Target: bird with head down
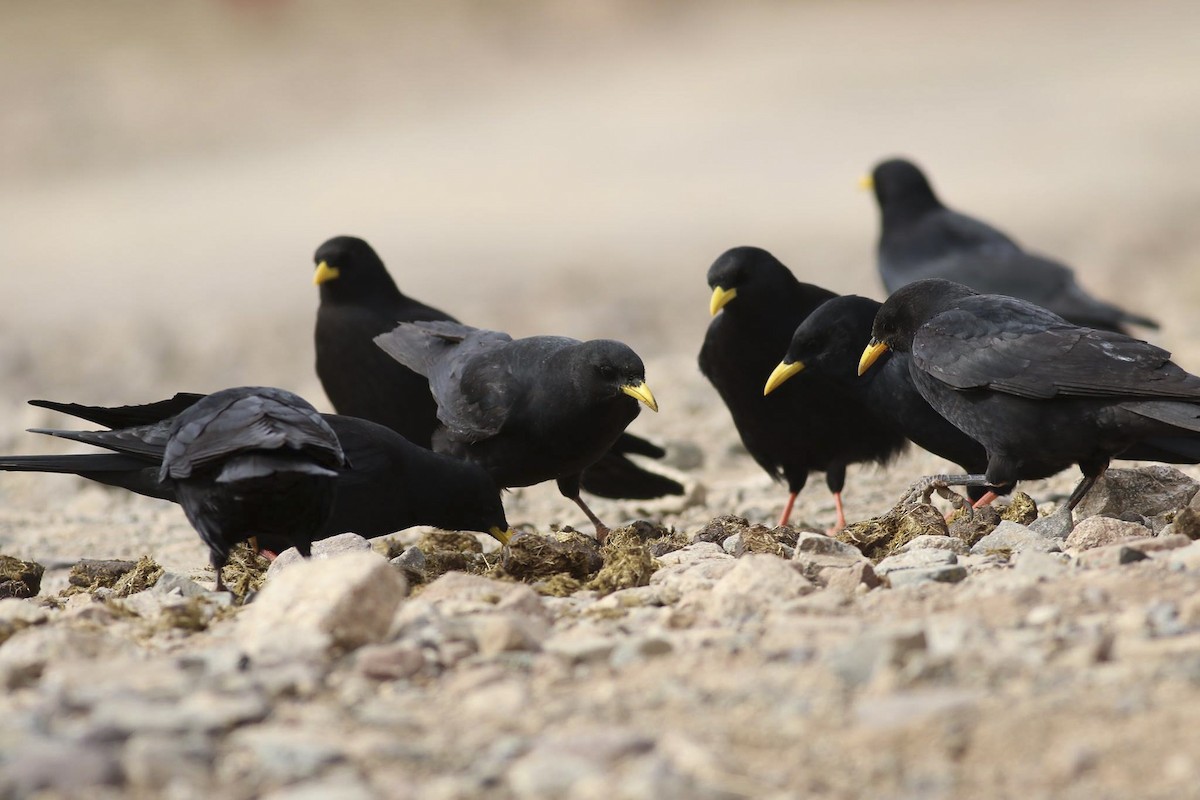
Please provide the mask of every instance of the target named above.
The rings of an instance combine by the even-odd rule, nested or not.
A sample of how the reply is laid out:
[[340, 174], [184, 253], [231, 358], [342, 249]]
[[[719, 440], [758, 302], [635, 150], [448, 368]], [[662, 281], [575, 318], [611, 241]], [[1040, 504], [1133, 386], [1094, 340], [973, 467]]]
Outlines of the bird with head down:
[[871, 340], [863, 350], [858, 370], [863, 375], [887, 352], [907, 354], [911, 379], [922, 396], [938, 413], [985, 448], [988, 462], [984, 474], [933, 477], [925, 486], [1001, 484], [1046, 477], [1077, 463], [1084, 476], [1063, 508], [1067, 516], [1115, 457], [1190, 463], [1200, 462], [1200, 378], [1173, 364], [1167, 351], [1123, 334], [1078, 326], [1032, 303], [1001, 295], [982, 295], [954, 282], [929, 278], [901, 288], [882, 305], [873, 323]]
[[941, 278], [960, 283], [984, 294], [1001, 294], [1032, 302], [1076, 324], [1123, 333], [1129, 324], [1157, 328], [1157, 322], [1091, 296], [1078, 284], [1072, 270], [1059, 262], [1027, 252], [1007, 235], [984, 222], [946, 207], [938, 198], [924, 173], [912, 161], [896, 158], [880, 162], [862, 184], [873, 189], [881, 214], [881, 230], [878, 246], [878, 269], [886, 289], [891, 293], [912, 282], [927, 278]]
[[608, 529], [580, 497], [580, 479], [585, 470], [606, 454], [639, 412], [640, 403], [657, 412], [657, 403], [646, 382], [643, 362], [629, 346], [613, 340], [582, 341], [558, 336], [536, 336], [513, 340], [508, 334], [447, 322], [402, 323], [374, 340], [382, 350], [408, 368], [424, 376], [436, 402], [439, 425], [432, 436], [434, 449], [480, 466], [502, 487], [520, 487], [555, 479], [561, 494], [575, 502], [595, 527], [599, 539], [605, 538]]
[[[418, 447], [390, 429], [367, 420], [325, 413], [321, 418], [335, 434], [347, 461], [336, 469], [334, 497], [330, 513], [313, 538], [320, 539], [350, 531], [371, 539], [420, 524], [450, 530], [485, 532], [506, 544], [510, 530], [496, 484], [486, 472], [474, 465]], [[108, 449], [109, 453], [49, 455], [0, 456], [0, 470], [75, 474], [100, 483], [120, 487], [139, 494], [180, 503], [178, 488], [171, 482], [159, 480], [170, 432], [178, 417], [205, 400], [206, 394], [180, 393], [168, 399], [141, 405], [107, 407], [39, 400], [30, 401], [32, 405], [59, 411], [111, 429], [100, 431], [78, 431], [39, 429], [35, 431]], [[255, 537], [260, 548], [277, 553], [291, 544], [291, 537], [260, 529]]]

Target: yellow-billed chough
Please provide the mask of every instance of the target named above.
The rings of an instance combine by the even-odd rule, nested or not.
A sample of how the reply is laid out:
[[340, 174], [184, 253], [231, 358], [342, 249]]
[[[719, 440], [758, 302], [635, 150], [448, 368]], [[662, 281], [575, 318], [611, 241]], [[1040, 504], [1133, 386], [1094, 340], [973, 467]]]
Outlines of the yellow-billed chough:
[[1085, 475], [1068, 500], [1066, 512], [1074, 508], [1114, 456], [1141, 457], [1184, 463], [1200, 463], [1200, 379], [1174, 364], [1165, 350], [1122, 334], [1077, 326], [1032, 303], [1001, 295], [979, 295], [963, 285], [931, 278], [902, 287], [883, 304], [874, 320], [871, 340], [860, 358], [860, 375], [887, 351], [911, 354], [908, 370], [919, 392], [939, 414], [984, 446], [988, 457], [985, 475], [937, 476], [939, 484], [1002, 484], [1050, 476], [1075, 463]]
[[1027, 252], [1008, 236], [982, 221], [948, 208], [938, 199], [924, 173], [913, 163], [903, 159], [889, 159], [878, 164], [866, 181], [873, 189], [881, 212], [881, 233], [878, 245], [878, 269], [888, 292], [923, 278], [942, 278], [963, 284], [981, 293], [1007, 295], [1037, 304], [1076, 324], [1123, 333], [1128, 324], [1157, 328], [1156, 322], [1090, 296], [1076, 281], [1073, 271], [1061, 263]]
[[607, 453], [630, 422], [639, 414], [639, 401], [657, 412], [657, 403], [646, 384], [643, 362], [626, 344], [610, 340], [581, 341], [558, 336], [535, 336], [515, 340], [506, 334], [448, 322], [403, 323], [375, 340], [385, 353], [427, 378], [438, 407], [439, 426], [433, 434], [433, 449], [480, 465], [503, 487], [525, 486], [553, 479], [564, 496], [574, 501], [595, 526], [601, 540], [608, 530], [580, 497], [580, 474]]
[[[505, 543], [509, 528], [495, 482], [480, 467], [415, 446], [389, 428], [358, 418], [327, 414], [321, 416], [335, 433], [348, 462], [337, 470], [333, 509], [315, 539], [352, 531], [370, 539], [416, 525], [431, 525], [442, 529], [487, 532]], [[158, 480], [168, 435], [175, 418], [206, 396], [182, 393], [166, 400], [143, 405], [108, 407], [35, 400], [30, 404], [55, 410], [110, 428], [106, 431], [39, 430], [35, 431], [110, 449], [110, 453], [56, 455], [0, 456], [0, 471], [24, 471], [74, 474], [108, 485], [116, 486], [147, 496], [180, 502], [175, 486]], [[287, 546], [287, 541], [260, 534], [259, 545], [277, 551]]]
[[[437, 423], [436, 406], [425, 379], [376, 348], [372, 339], [393, 329], [398, 322], [439, 321], [457, 322], [451, 315], [406, 296], [399, 290], [379, 256], [368, 243], [356, 237], [338, 236], [323, 243], [315, 253], [314, 283], [319, 286], [320, 296], [315, 332], [316, 370], [328, 397], [338, 413], [367, 419], [390, 427], [415, 444], [428, 448]], [[664, 449], [626, 431], [597, 463], [583, 473], [582, 488], [598, 496], [622, 499], [648, 499], [684, 493], [682, 484], [670, 478], [645, 469], [629, 458], [630, 454], [662, 459]]]
[[209, 549], [218, 591], [223, 591], [221, 573], [233, 545], [259, 535], [286, 540], [304, 556], [310, 555], [311, 544], [332, 510], [338, 468], [345, 465], [345, 457], [336, 434], [309, 403], [287, 391], [266, 387], [239, 387], [212, 393], [175, 417], [168, 430], [158, 477], [160, 482], [172, 488], [187, 517]]
[[721, 255], [710, 267], [706, 278], [713, 291], [710, 304], [711, 320], [699, 356], [699, 368], [720, 394], [750, 455], [774, 479], [784, 478], [790, 491], [779, 525], [787, 524], [795, 498], [805, 485], [809, 471], [824, 471], [837, 508], [837, 529], [846, 525], [841, 497], [848, 463], [885, 459], [902, 448], [905, 439], [880, 422], [837, 382], [823, 377], [792, 382], [764, 397], [763, 386], [787, 348], [796, 327], [823, 303], [837, 295], [825, 289], [798, 281], [790, 270], [765, 250], [753, 247], [737, 247]]
[[[836, 296], [820, 305], [796, 328], [785, 355], [766, 382], [764, 395], [776, 391], [795, 375], [800, 381], [816, 378], [836, 381], [867, 409], [891, 428], [923, 449], [957, 464], [969, 473], [983, 473], [988, 460], [983, 446], [954, 426], [934, 410], [918, 391], [909, 374], [909, 353], [889, 352], [866, 374], [860, 377], [856, 373], [857, 360], [871, 338], [872, 324], [881, 305], [878, 301], [854, 295]], [[968, 494], [981, 505], [995, 498], [988, 488], [971, 486]], [[895, 446], [889, 438], [879, 443], [881, 458], [891, 453]], [[849, 424], [843, 429], [846, 436], [859, 436], [857, 425]]]

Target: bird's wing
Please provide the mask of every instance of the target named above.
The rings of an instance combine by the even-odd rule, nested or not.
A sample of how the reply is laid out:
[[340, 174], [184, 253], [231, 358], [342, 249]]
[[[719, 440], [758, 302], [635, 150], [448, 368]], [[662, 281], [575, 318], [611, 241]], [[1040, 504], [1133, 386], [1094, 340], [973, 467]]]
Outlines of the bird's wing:
[[285, 448], [311, 453], [316, 460], [327, 465], [344, 464], [344, 456], [335, 434], [313, 408], [295, 396], [281, 390], [261, 388], [248, 388], [243, 392], [213, 394], [179, 416], [163, 457], [163, 473], [175, 478], [187, 477], [195, 468], [207, 465], [232, 454], [252, 450], [269, 450]]
[[982, 221], [967, 215], [947, 209], [943, 209], [930, 217], [937, 227], [938, 234], [948, 252], [972, 251], [981, 256], [994, 257], [1003, 257], [1022, 252], [1020, 246], [1004, 233]]
[[513, 364], [507, 347], [514, 341], [508, 334], [449, 322], [402, 323], [391, 331], [375, 338], [376, 344], [403, 365], [426, 377], [438, 408], [438, 417], [452, 439], [465, 442], [479, 441], [495, 435], [500, 429], [521, 392], [519, 382], [512, 373]]
[[956, 308], [938, 314], [921, 327], [914, 338], [912, 354], [917, 367], [956, 389], [985, 388], [1023, 397], [1044, 399], [1062, 395], [1071, 396], [1169, 398], [1200, 400], [1200, 380], [1170, 362], [1170, 353], [1153, 345], [1116, 333], [1078, 327], [1031, 303], [994, 296], [975, 296], [962, 301]]

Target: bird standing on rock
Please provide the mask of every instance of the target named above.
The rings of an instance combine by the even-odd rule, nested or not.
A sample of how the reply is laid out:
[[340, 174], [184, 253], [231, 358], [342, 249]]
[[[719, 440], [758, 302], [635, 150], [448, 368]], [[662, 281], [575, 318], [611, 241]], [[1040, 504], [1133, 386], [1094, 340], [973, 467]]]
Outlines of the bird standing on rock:
[[218, 592], [224, 590], [221, 574], [233, 545], [261, 534], [288, 540], [304, 556], [310, 555], [311, 544], [332, 510], [338, 468], [345, 465], [345, 456], [336, 435], [315, 409], [299, 396], [276, 388], [242, 387], [216, 392], [176, 416], [168, 432], [159, 473], [159, 481], [172, 486], [187, 517], [209, 549]]
[[[327, 396], [340, 414], [358, 417], [385, 425], [421, 447], [430, 448], [433, 433], [438, 424], [436, 406], [426, 379], [385, 354], [374, 344], [374, 337], [391, 331], [400, 322], [439, 321], [458, 322], [446, 313], [402, 294], [374, 249], [362, 239], [340, 235], [323, 243], [314, 254], [315, 269], [313, 279], [321, 292], [315, 331], [316, 369]], [[666, 451], [650, 442], [625, 431], [599, 461], [583, 473], [581, 484], [585, 490], [603, 497], [643, 500], [683, 493], [683, 486], [672, 478], [644, 469], [629, 458], [630, 454], [662, 459]]]
[[554, 478], [562, 494], [576, 503], [594, 525], [599, 539], [606, 537], [608, 529], [580, 497], [580, 475], [608, 451], [639, 412], [639, 401], [657, 412], [657, 401], [646, 385], [643, 361], [625, 344], [610, 340], [580, 341], [564, 337], [537, 336], [514, 340], [504, 333], [447, 322], [403, 323], [374, 340], [385, 352], [405, 366], [426, 377], [438, 409], [439, 426], [433, 436], [434, 449], [481, 466], [503, 487], [527, 486]]
[[1123, 333], [1129, 324], [1158, 328], [1157, 322], [1092, 297], [1077, 284], [1073, 271], [1061, 263], [1026, 252], [1014, 240], [986, 223], [946, 207], [941, 203], [923, 172], [914, 163], [900, 158], [880, 162], [863, 184], [873, 189], [881, 212], [881, 233], [878, 245], [878, 269], [888, 292], [923, 278], [944, 278], [967, 286], [981, 293], [1006, 295], [1037, 304], [1078, 325]]
[[890, 452], [899, 449], [904, 442], [869, 413], [844, 387], [822, 376], [790, 383], [765, 397], [763, 388], [799, 324], [835, 293], [797, 280], [788, 268], [767, 251], [754, 247], [738, 247], [725, 252], [708, 268], [707, 281], [712, 290], [710, 309], [712, 316], [699, 356], [699, 368], [720, 394], [750, 455], [773, 478], [787, 481], [789, 495], [778, 524], [787, 525], [796, 497], [806, 484], [809, 471], [824, 470], [829, 489], [834, 495], [837, 517], [835, 530], [846, 526], [841, 495], [848, 463], [877, 459], [881, 441], [893, 442]]
[[934, 278], [902, 287], [883, 304], [874, 320], [871, 339], [860, 359], [859, 374], [866, 372], [887, 350], [910, 355], [909, 372], [920, 393], [939, 414], [981, 444], [988, 454], [985, 474], [934, 477], [929, 486], [984, 484], [999, 485], [1050, 476], [1076, 463], [1084, 475], [1064, 509], [1068, 516], [1114, 457], [1140, 455], [1180, 463], [1200, 463], [1200, 379], [1171, 362], [1169, 353], [1153, 345], [1118, 333], [1077, 326], [1035, 304], [1005, 296], [978, 294], [963, 285]]

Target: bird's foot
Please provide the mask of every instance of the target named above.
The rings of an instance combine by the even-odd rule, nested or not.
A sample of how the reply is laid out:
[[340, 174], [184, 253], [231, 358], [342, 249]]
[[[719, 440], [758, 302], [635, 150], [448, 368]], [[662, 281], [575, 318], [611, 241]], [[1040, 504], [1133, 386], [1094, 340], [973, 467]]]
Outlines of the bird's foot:
[[[952, 476], [937, 475], [925, 477], [913, 484], [901, 500], [901, 505], [909, 505], [918, 503], [929, 504], [934, 493], [950, 501], [956, 511], [961, 511], [966, 519], [970, 519], [973, 515], [972, 505], [968, 498], [954, 491], [950, 487], [959, 483], [950, 479], [960, 476]], [[947, 520], [952, 516], [952, 511]]]

